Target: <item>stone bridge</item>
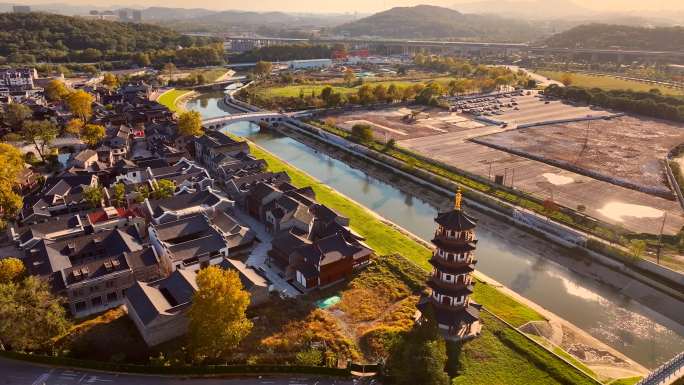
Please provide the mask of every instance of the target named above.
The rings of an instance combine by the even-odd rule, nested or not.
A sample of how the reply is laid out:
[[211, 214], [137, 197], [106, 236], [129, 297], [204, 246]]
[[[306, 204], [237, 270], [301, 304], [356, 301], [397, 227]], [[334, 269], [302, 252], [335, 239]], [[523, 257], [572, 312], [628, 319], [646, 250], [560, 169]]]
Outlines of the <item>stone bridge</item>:
[[204, 120], [202, 124], [205, 128], [212, 129], [219, 129], [222, 127], [238, 122], [247, 121], [255, 123], [264, 122], [277, 125], [289, 119], [289, 115], [275, 112], [262, 111], [260, 112], [256, 112], [237, 114], [232, 114]]

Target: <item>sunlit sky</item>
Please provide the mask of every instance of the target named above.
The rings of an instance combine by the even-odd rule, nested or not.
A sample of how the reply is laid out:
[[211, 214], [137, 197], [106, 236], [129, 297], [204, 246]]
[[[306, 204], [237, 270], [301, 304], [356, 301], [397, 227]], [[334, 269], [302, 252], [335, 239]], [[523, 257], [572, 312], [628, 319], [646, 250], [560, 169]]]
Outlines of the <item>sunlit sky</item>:
[[[247, 2], [243, 0], [150, 0], [138, 2], [127, 0], [116, 1], [98, 0], [20, 0], [15, 3], [31, 4], [64, 3], [76, 5], [91, 6], [95, 5], [117, 7], [129, 6], [135, 8], [155, 6], [186, 8], [203, 8], [219, 10], [241, 10], [324, 13], [355, 12], [367, 13], [383, 10], [396, 6], [410, 6], [420, 4], [430, 4], [457, 8], [457, 4], [475, 2], [479, 0], [439, 0], [435, 1], [381, 0], [339, 0], [335, 1], [325, 0], [255, 0]], [[654, 0], [650, 1], [636, 0], [574, 0], [577, 5], [596, 11], [608, 11], [625, 12], [643, 10], [655, 11], [670, 10], [684, 10], [684, 0]], [[517, 2], [524, 3], [529, 0], [511, 0]]]

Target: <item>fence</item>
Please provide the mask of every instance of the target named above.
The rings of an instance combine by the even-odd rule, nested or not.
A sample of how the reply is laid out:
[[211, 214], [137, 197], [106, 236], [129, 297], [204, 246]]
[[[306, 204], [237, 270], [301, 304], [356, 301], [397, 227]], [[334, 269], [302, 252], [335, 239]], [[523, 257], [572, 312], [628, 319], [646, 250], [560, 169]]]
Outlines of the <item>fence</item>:
[[684, 353], [683, 351], [669, 361], [662, 365], [640, 381], [637, 385], [661, 385], [670, 384], [678, 379], [677, 375], [684, 379]]

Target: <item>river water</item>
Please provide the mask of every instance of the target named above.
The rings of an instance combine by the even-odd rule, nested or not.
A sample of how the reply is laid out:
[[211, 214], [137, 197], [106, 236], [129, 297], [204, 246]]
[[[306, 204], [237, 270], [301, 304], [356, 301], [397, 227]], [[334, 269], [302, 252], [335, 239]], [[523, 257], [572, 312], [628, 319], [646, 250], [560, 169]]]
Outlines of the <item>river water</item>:
[[[543, 250], [558, 250], [553, 245], [529, 236], [525, 239], [513, 241], [505, 236], [506, 231], [501, 231], [503, 224], [496, 226], [478, 227], [477, 269], [518, 293], [560, 316], [648, 368], [656, 367], [684, 349], [684, 326], [623, 295], [616, 289], [587, 276], [578, 274], [544, 256]], [[284, 160], [308, 173], [328, 185], [426, 240], [432, 239], [437, 208], [415, 196], [404, 192], [395, 187], [291, 138], [270, 132], [263, 134], [255, 124], [243, 122], [226, 127], [230, 132], [247, 138]], [[200, 112], [205, 119], [225, 115], [229, 112], [219, 107], [222, 93], [208, 93], [188, 102], [186, 107]], [[526, 247], [526, 243], [534, 243], [537, 247]]]

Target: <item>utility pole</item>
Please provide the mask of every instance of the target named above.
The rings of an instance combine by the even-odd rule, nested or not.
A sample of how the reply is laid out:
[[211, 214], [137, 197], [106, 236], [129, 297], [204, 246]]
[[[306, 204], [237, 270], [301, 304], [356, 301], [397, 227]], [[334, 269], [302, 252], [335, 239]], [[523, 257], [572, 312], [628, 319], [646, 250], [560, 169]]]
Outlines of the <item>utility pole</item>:
[[659, 266], [659, 263], [662, 246], [662, 237], [667, 217], [668, 212], [664, 211], [663, 219], [660, 230], [659, 235], [658, 245], [656, 257], [656, 262]]
[[512, 171], [511, 182], [511, 189], [515, 188], [514, 187], [515, 170], [513, 167]]

